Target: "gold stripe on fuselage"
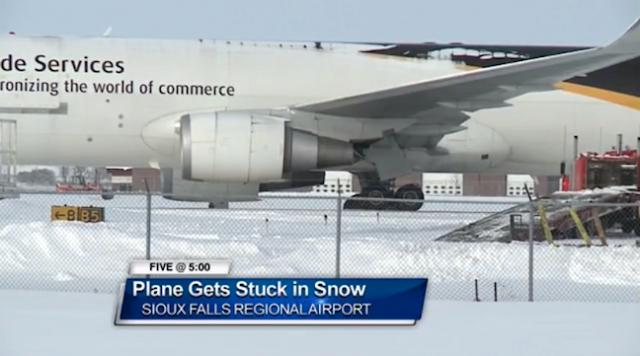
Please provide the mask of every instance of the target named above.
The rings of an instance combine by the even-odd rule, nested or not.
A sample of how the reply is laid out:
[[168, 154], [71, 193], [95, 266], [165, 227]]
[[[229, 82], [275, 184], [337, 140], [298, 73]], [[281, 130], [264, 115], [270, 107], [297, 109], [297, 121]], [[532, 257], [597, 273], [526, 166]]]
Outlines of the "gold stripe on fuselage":
[[596, 98], [637, 110], [640, 110], [640, 97], [599, 88], [578, 84], [566, 82], [556, 83], [555, 88], [580, 95]]

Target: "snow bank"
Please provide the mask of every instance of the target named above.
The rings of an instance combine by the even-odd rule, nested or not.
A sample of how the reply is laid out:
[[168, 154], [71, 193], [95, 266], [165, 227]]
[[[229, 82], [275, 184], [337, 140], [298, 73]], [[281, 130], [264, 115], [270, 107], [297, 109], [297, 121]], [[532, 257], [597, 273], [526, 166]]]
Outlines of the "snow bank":
[[[145, 224], [144, 197], [121, 197], [102, 203], [87, 197], [34, 196], [24, 196], [19, 200], [0, 202], [6, 208], [0, 210], [0, 287], [85, 291], [113, 292], [125, 274], [128, 262], [145, 256]], [[527, 300], [528, 247], [527, 243], [453, 243], [433, 241], [443, 234], [491, 213], [490, 207], [502, 210], [504, 202], [491, 205], [478, 203], [443, 202], [431, 203], [420, 213], [346, 211], [342, 218], [341, 276], [428, 276], [431, 280], [430, 296], [435, 299], [474, 300], [473, 280], [479, 279], [484, 299], [490, 298], [493, 282], [499, 283], [500, 300]], [[236, 276], [333, 276], [335, 272], [335, 215], [328, 204], [325, 210], [299, 210], [304, 200], [284, 200], [279, 206], [296, 206], [277, 210], [258, 208], [275, 202], [244, 203], [232, 210], [197, 209], [195, 204], [155, 201], [152, 222], [152, 256], [156, 258], [190, 258], [229, 257], [233, 261], [232, 274]], [[536, 300], [640, 301], [640, 249], [633, 246], [631, 241], [611, 241], [612, 247], [581, 248], [574, 246], [554, 247], [538, 242], [535, 249]], [[64, 203], [87, 205], [106, 205], [107, 223], [90, 224], [49, 221], [48, 206]]]

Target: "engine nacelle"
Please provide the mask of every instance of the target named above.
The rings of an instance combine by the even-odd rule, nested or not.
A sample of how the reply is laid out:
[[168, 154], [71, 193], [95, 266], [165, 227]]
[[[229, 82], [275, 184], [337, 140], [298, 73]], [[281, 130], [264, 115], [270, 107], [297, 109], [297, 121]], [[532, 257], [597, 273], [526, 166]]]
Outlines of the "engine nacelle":
[[286, 120], [277, 117], [243, 112], [214, 112], [184, 115], [181, 119], [180, 126], [182, 169], [184, 179], [223, 182], [264, 182], [278, 180], [291, 173], [335, 166], [354, 164], [355, 158], [353, 147], [350, 143], [320, 136], [290, 128]]
[[228, 202], [251, 201], [258, 200], [259, 184], [255, 183], [246, 184], [235, 182], [221, 183], [186, 180], [182, 179], [180, 174], [179, 169], [163, 168], [161, 171], [161, 189], [163, 197], [170, 200], [196, 202], [208, 202], [217, 205], [223, 205]]
[[301, 172], [294, 172], [284, 179], [276, 182], [267, 182], [259, 184], [259, 188], [260, 192], [274, 191], [278, 191], [292, 189], [299, 189], [307, 187], [310, 191], [312, 186], [325, 184], [325, 171], [303, 171]]

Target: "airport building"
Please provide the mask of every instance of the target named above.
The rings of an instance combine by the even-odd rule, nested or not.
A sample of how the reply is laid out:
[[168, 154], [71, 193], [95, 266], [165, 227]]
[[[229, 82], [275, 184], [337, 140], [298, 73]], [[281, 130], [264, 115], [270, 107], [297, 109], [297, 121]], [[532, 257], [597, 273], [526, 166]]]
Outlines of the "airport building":
[[[529, 188], [532, 195], [546, 196], [560, 189], [559, 182], [561, 177], [553, 176], [536, 176], [512, 174], [506, 175], [480, 174], [432, 173], [412, 173], [395, 179], [394, 186], [401, 186], [407, 184], [415, 184], [421, 187], [425, 196], [526, 196], [525, 184]], [[343, 193], [352, 193], [360, 191], [360, 186], [357, 178], [347, 172], [326, 172], [325, 184], [313, 186], [312, 191], [316, 193], [337, 193], [338, 182], [343, 188]]]
[[133, 168], [109, 167], [105, 170], [110, 178], [111, 189], [115, 191], [145, 191], [145, 180], [146, 180], [150, 190], [153, 191], [159, 191], [161, 186], [160, 175], [160, 171], [152, 168]]

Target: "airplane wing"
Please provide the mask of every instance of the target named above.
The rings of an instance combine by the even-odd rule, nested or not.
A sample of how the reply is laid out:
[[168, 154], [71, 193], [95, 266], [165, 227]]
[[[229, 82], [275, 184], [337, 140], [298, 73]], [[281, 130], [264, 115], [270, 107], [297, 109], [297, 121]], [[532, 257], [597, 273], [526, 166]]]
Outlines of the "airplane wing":
[[[466, 120], [464, 113], [483, 109], [499, 107], [508, 105], [507, 100], [529, 92], [552, 90], [555, 83], [635, 58], [640, 56], [640, 17], [620, 38], [607, 46], [582, 50], [491, 67], [408, 84], [372, 92], [294, 107], [294, 110], [323, 114], [363, 118], [420, 118], [421, 125], [446, 125], [455, 126]], [[442, 132], [434, 136], [442, 136]]]

